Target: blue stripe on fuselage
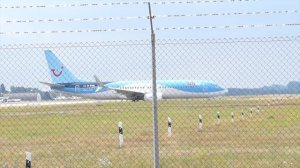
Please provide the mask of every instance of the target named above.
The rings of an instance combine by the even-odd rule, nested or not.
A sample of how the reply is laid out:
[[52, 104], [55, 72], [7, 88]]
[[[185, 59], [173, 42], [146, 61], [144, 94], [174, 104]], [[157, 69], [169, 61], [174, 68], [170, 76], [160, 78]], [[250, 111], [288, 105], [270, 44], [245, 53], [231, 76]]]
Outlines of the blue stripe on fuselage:
[[[211, 93], [216, 92], [225, 91], [225, 89], [216, 84], [212, 82], [195, 80], [195, 81], [184, 80], [180, 81], [173, 81], [157, 80], [157, 85], [162, 88], [170, 88], [178, 90], [185, 92], [196, 93]], [[98, 88], [98, 84], [94, 82], [76, 82], [72, 83], [59, 83], [61, 84], [65, 86], [66, 87], [52, 87], [50, 88], [66, 92], [80, 93], [83, 94], [96, 93], [97, 88]], [[121, 81], [119, 82], [103, 82], [104, 85], [111, 88], [120, 88], [129, 86], [133, 87], [137, 86], [141, 87], [145, 86], [145, 88], [152, 85], [151, 81]], [[103, 88], [99, 90], [97, 92], [105, 92], [109, 90], [104, 88]]]
[[203, 93], [210, 93], [215, 92], [224, 91], [225, 89], [216, 84], [212, 82], [202, 81], [169, 81], [167, 82], [157, 82], [162, 86], [168, 88], [173, 88], [182, 91], [186, 92]]
[[[75, 82], [73, 83], [57, 83], [65, 86], [63, 87], [58, 87], [52, 86], [51, 89], [53, 89], [65, 92], [70, 92], [74, 93], [85, 94], [96, 93], [97, 88], [98, 88], [98, 84], [94, 82]], [[104, 92], [109, 90], [104, 88], [103, 88], [99, 90], [98, 89], [97, 94], [99, 92]], [[109, 82], [102, 82], [105, 84], [111, 83]]]
[[[157, 83], [157, 85], [163, 88], [171, 88], [179, 90], [186, 92], [203, 93], [210, 93], [214, 92], [225, 91], [225, 89], [216, 84], [212, 82], [196, 80], [195, 81], [189, 80], [175, 81], [177, 80], [158, 80]], [[145, 86], [149, 86], [153, 83], [150, 81], [119, 81], [121, 82], [116, 82], [108, 83], [107, 86], [113, 88], [119, 88], [129, 86], [139, 86], [143, 85]]]

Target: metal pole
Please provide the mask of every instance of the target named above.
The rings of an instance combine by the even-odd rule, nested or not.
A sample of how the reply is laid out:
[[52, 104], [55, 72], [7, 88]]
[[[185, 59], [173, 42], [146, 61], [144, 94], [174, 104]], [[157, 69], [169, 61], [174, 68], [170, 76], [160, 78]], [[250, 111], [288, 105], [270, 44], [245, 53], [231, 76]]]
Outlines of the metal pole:
[[159, 166], [159, 147], [158, 128], [158, 118], [157, 109], [158, 111], [157, 102], [157, 96], [156, 77], [156, 67], [155, 48], [155, 36], [153, 28], [152, 20], [153, 18], [151, 13], [151, 9], [150, 2], [148, 2], [149, 14], [150, 23], [151, 27], [151, 35], [152, 53], [152, 78], [153, 104], [153, 135], [154, 159], [154, 168], [158, 168]]

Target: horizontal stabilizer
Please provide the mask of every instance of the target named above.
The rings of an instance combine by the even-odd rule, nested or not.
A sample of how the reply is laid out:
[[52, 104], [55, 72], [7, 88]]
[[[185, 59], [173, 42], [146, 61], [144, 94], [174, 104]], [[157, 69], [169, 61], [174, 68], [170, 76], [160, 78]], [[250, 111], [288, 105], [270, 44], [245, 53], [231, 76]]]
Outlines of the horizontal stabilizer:
[[39, 82], [46, 85], [47, 85], [51, 87], [64, 87], [66, 85], [60, 84], [56, 84], [44, 82]]

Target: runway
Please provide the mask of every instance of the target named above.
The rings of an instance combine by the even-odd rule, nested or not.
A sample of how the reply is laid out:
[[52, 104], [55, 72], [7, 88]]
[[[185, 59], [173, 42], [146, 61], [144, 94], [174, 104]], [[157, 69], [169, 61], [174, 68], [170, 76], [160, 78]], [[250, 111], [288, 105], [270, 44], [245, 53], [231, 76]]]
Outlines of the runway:
[[122, 100], [61, 100], [59, 101], [48, 101], [34, 102], [30, 101], [16, 102], [1, 102], [0, 104], [0, 108], [3, 107], [22, 107], [43, 106], [52, 106], [63, 105], [67, 105], [90, 104], [104, 103], [113, 102], [117, 102]]

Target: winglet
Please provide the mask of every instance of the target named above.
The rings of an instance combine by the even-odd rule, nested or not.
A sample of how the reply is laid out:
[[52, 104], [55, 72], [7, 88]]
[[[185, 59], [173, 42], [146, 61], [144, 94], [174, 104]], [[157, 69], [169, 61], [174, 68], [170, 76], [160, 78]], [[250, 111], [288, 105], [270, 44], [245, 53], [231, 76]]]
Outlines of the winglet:
[[109, 88], [103, 84], [104, 83], [99, 80], [99, 79], [95, 74], [94, 76], [95, 80], [98, 85], [98, 89], [97, 87], [96, 92], [102, 89], [102, 88], [111, 89]]

